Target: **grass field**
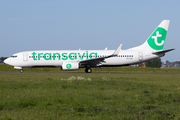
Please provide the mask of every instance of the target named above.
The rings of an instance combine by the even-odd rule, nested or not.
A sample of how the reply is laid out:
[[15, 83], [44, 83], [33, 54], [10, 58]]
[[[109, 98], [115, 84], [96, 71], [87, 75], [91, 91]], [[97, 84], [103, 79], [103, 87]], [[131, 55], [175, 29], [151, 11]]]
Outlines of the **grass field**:
[[[180, 69], [170, 68], [146, 68], [132, 67], [126, 66], [128, 67], [108, 67], [96, 68], [92, 68], [92, 72], [110, 72], [108, 73], [113, 72], [144, 72], [148, 73], [146, 72], [153, 73], [157, 72], [166, 73], [180, 73]], [[78, 70], [74, 71], [64, 71], [60, 69], [60, 67], [58, 68], [23, 68], [24, 72], [82, 72], [84, 73], [85, 68], [82, 68]], [[0, 64], [0, 72], [20, 72], [20, 70], [16, 69], [15, 69], [11, 66], [4, 64]]]
[[43, 75], [37, 74], [33, 75], [23, 74], [0, 74], [0, 120], [21, 120], [19, 119], [28, 120], [42, 120], [71, 119], [122, 119], [127, 120], [131, 119], [164, 120], [173, 119], [177, 120], [180, 119], [180, 75], [172, 75], [168, 74], [162, 75], [155, 74], [155, 75], [147, 75], [140, 74], [132, 75], [128, 75], [94, 74], [80, 74], [70, 75], [72, 74], [64, 75], [53, 74], [51, 75]]

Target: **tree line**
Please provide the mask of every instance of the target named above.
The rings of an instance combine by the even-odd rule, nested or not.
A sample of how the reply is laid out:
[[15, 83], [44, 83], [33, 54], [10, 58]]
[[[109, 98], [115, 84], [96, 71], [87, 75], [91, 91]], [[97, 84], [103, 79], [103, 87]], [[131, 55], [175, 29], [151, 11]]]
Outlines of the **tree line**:
[[7, 57], [0, 57], [0, 61], [4, 61]]
[[162, 59], [158, 58], [156, 59], [155, 59], [152, 61], [145, 62], [146, 67], [159, 68], [161, 67], [162, 63], [161, 64], [161, 60]]
[[162, 64], [161, 60], [162, 59], [158, 58], [156, 59], [155, 59], [151, 61], [149, 61], [142, 63], [139, 64], [139, 67], [144, 67], [142, 66], [146, 67], [157, 68], [161, 68]]

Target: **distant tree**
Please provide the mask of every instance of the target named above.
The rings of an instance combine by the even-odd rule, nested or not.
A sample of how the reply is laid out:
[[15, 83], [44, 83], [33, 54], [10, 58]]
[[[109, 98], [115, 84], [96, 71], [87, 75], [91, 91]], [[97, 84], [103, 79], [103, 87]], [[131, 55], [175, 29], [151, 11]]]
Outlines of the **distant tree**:
[[138, 67], [145, 67], [145, 63], [144, 62], [142, 63], [137, 64], [140, 66]]
[[0, 61], [4, 61], [7, 57], [2, 57], [1, 56]]
[[140, 68], [141, 67], [143, 66], [143, 63], [140, 63], [138, 64]]
[[161, 67], [161, 59], [159, 58], [156, 59], [152, 61], [149, 61], [145, 63], [146, 67], [159, 68]]

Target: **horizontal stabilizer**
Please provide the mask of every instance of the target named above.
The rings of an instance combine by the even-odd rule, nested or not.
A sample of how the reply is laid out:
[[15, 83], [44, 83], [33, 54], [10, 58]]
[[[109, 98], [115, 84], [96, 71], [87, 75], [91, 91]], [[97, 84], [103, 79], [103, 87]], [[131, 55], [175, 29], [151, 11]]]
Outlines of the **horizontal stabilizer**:
[[170, 49], [161, 51], [155, 52], [151, 53], [153, 54], [163, 54], [169, 52], [173, 50], [176, 50], [174, 49]]

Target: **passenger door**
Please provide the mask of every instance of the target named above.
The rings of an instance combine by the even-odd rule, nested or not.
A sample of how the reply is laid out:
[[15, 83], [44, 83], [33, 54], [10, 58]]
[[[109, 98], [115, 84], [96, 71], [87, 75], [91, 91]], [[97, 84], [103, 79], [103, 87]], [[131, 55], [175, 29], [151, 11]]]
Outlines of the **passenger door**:
[[28, 53], [23, 53], [23, 61], [28, 61]]
[[141, 52], [138, 53], [139, 61], [142, 61], [143, 59], [143, 53]]

